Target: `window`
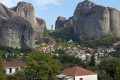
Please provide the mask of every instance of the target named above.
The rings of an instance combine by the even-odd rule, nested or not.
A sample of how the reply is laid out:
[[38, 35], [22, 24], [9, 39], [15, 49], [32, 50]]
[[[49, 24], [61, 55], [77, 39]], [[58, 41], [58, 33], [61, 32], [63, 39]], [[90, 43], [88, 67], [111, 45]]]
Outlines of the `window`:
[[83, 80], [83, 78], [80, 78], [80, 80]]
[[10, 68], [9, 71], [9, 73], [12, 73], [12, 68]]
[[18, 69], [20, 68], [16, 68], [16, 71], [20, 70]]

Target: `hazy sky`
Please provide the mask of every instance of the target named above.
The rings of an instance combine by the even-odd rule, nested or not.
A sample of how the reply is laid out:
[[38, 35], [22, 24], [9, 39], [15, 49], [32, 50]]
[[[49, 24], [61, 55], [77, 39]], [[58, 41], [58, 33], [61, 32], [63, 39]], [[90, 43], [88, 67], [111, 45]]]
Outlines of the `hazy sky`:
[[[28, 2], [33, 4], [35, 8], [36, 16], [41, 18], [45, 20], [47, 25], [47, 28], [50, 29], [52, 24], [55, 25], [55, 22], [58, 16], [62, 16], [68, 18], [72, 16], [76, 7], [78, 3], [83, 1], [85, 0], [0, 0], [0, 3], [2, 3], [7, 6], [10, 7], [16, 6], [18, 2], [23, 1]], [[90, 0], [90, 1], [95, 3], [99, 5], [103, 5], [107, 7], [112, 7], [117, 9], [120, 10], [120, 0]]]

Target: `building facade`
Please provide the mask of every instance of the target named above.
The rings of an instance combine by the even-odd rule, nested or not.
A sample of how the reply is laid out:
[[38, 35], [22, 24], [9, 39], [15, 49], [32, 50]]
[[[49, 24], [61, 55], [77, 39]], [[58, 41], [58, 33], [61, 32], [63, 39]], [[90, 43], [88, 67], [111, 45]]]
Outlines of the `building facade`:
[[26, 63], [23, 61], [10, 61], [8, 62], [4, 62], [3, 65], [4, 69], [5, 67], [6, 73], [7, 75], [11, 75], [15, 73], [16, 71], [21, 70], [21, 67], [25, 66]]
[[91, 71], [87, 70], [83, 68], [77, 67], [72, 67], [74, 68], [67, 69], [61, 72], [61, 74], [56, 76], [59, 80], [97, 80], [97, 73], [95, 73]]

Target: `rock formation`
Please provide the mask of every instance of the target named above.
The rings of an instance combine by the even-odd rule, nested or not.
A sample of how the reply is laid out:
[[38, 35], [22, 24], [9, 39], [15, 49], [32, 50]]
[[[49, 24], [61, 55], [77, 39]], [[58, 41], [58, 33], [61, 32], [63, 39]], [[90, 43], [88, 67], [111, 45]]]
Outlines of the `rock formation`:
[[34, 31], [31, 25], [28, 21], [21, 17], [16, 14], [17, 13], [13, 11], [2, 4], [0, 4], [0, 45], [3, 46], [7, 46], [15, 48], [17, 47], [18, 48], [28, 48], [35, 49], [34, 33]]
[[68, 20], [64, 17], [59, 16], [56, 21], [55, 28], [55, 29], [59, 29], [63, 27], [69, 27], [73, 25], [73, 20], [71, 16]]
[[[90, 39], [96, 39], [102, 37], [106, 35], [112, 34], [118, 37], [120, 37], [120, 12], [117, 10], [113, 8], [106, 7], [99, 5], [97, 5], [87, 0], [85, 0], [85, 1], [78, 4], [73, 16], [72, 17], [73, 24], [74, 34], [77, 35], [77, 36], [79, 40]], [[69, 27], [65, 25], [67, 23], [65, 22], [70, 20], [68, 18], [68, 20], [64, 20], [61, 25], [60, 25], [57, 19], [56, 24], [59, 24], [59, 25], [56, 25], [56, 29], [58, 29], [58, 26], [63, 27]], [[71, 24], [72, 23], [68, 24], [71, 25]]]
[[16, 7], [11, 8], [12, 10], [16, 12], [19, 16], [24, 17], [24, 19], [25, 19], [29, 22], [30, 22], [35, 32], [35, 39], [41, 39], [44, 35], [44, 29], [46, 29], [46, 24], [44, 20], [39, 18], [36, 18], [34, 8], [32, 4], [25, 2], [19, 2]]

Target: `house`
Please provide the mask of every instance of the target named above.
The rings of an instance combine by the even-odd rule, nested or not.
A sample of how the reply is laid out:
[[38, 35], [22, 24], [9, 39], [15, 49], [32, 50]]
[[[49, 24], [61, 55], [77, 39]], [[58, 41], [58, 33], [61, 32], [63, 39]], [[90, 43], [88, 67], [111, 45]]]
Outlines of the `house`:
[[59, 80], [97, 80], [97, 73], [87, 70], [83, 68], [77, 67], [73, 67], [68, 69], [67, 69], [61, 72], [61, 74], [56, 76]]
[[26, 63], [23, 61], [8, 61], [10, 62], [5, 62], [2, 64], [6, 71], [7, 76], [8, 75], [11, 75], [15, 73], [16, 71], [21, 70], [21, 67], [25, 66]]

